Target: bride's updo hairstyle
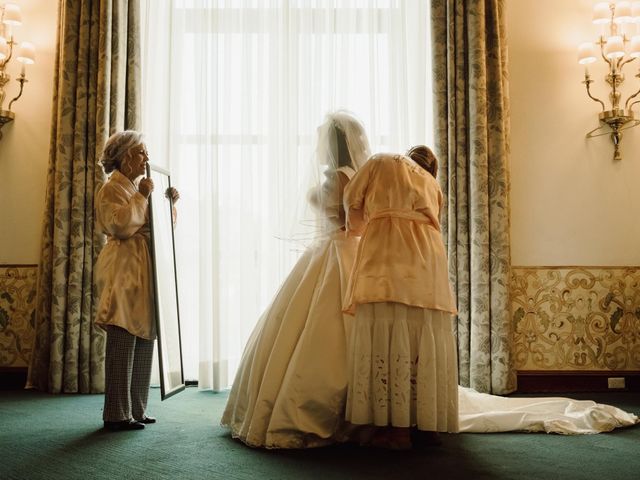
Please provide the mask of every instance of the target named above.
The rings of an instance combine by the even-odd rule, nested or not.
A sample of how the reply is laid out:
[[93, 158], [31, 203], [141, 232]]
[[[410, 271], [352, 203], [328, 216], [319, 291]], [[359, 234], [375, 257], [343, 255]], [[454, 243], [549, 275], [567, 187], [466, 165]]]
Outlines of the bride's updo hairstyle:
[[335, 158], [337, 158], [337, 167], [349, 166], [353, 168], [353, 164], [349, 150], [345, 133], [341, 126], [334, 121], [333, 125], [335, 137]]
[[437, 178], [438, 162], [434, 153], [426, 145], [419, 145], [411, 148], [405, 154], [424, 169], [430, 173], [435, 178]]
[[105, 173], [109, 174], [116, 170], [120, 170], [121, 166], [121, 162], [127, 152], [132, 148], [142, 143], [142, 134], [134, 130], [127, 130], [115, 133], [109, 138], [105, 144], [103, 152], [99, 161]]

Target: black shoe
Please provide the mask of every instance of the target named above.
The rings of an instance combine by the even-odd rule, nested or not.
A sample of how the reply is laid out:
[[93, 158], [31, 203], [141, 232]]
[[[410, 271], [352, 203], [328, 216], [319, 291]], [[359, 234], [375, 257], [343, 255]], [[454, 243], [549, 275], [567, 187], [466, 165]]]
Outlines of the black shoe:
[[143, 423], [130, 419], [132, 420], [127, 420], [116, 422], [104, 421], [104, 428], [111, 431], [137, 430], [143, 429], [146, 427]]
[[147, 416], [146, 415], [141, 419], [140, 419], [136, 421], [145, 424], [151, 424], [156, 423], [156, 418]]
[[422, 446], [429, 447], [438, 446], [442, 445], [442, 440], [438, 432], [432, 431], [423, 431], [417, 430], [412, 432], [412, 436], [415, 443]]

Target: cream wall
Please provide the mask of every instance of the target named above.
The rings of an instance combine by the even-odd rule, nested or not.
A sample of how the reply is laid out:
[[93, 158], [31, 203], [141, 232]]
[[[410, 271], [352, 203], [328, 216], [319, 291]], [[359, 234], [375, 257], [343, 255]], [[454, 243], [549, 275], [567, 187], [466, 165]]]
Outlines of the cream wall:
[[[608, 136], [586, 140], [585, 133], [597, 125], [598, 105], [587, 98], [582, 83], [584, 68], [576, 63], [576, 47], [580, 42], [595, 39], [598, 30], [590, 23], [592, 0], [507, 0], [507, 17], [512, 119], [512, 264], [524, 266], [559, 265], [640, 265], [640, 128], [625, 132], [622, 148], [624, 159], [616, 164], [612, 159], [612, 147]], [[37, 63], [29, 68], [24, 97], [14, 105], [17, 120], [3, 128], [4, 137], [0, 147], [0, 264], [38, 262], [48, 157], [58, 1], [50, 0], [19, 0], [25, 23], [14, 32], [19, 39], [30, 39], [37, 47]], [[603, 86], [604, 66], [599, 62], [590, 69], [595, 80], [594, 91], [601, 96], [607, 95]], [[628, 82], [639, 82], [631, 76], [639, 71], [635, 67], [627, 71]], [[8, 97], [15, 92], [12, 79]]]
[[[16, 39], [31, 41], [36, 46], [36, 64], [27, 67], [27, 82], [22, 98], [12, 106], [17, 118], [2, 128], [3, 138], [0, 142], [0, 264], [33, 264], [38, 262], [44, 204], [50, 133], [54, 67], [57, 29], [58, 1], [52, 0], [11, 0], [20, 6], [23, 18], [23, 26], [13, 28]], [[6, 88], [8, 98], [3, 106], [6, 110], [8, 101], [17, 94], [15, 79], [19, 73], [19, 66], [11, 65], [8, 72], [12, 78]]]
[[[577, 44], [597, 39], [598, 29], [590, 23], [593, 0], [507, 0], [507, 23], [509, 44], [512, 138], [511, 142], [512, 200], [512, 264], [523, 266], [613, 266], [640, 265], [640, 127], [625, 132], [622, 147], [623, 161], [612, 161], [613, 147], [608, 136], [586, 140], [584, 134], [596, 127], [599, 105], [587, 98], [583, 84], [584, 68], [576, 62]], [[603, 61], [599, 60], [589, 68], [596, 83], [591, 88], [597, 97], [606, 97]], [[638, 71], [637, 61], [625, 68], [627, 83], [640, 88], [640, 81], [633, 77]], [[627, 85], [625, 92], [631, 92], [631, 85]]]

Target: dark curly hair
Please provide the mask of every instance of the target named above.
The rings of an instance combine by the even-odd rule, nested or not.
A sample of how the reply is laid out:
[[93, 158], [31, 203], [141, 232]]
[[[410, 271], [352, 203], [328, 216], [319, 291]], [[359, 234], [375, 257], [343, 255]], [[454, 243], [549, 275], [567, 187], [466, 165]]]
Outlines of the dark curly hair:
[[405, 155], [410, 158], [428, 172], [435, 178], [437, 178], [438, 165], [438, 161], [434, 153], [426, 145], [417, 145], [408, 150]]

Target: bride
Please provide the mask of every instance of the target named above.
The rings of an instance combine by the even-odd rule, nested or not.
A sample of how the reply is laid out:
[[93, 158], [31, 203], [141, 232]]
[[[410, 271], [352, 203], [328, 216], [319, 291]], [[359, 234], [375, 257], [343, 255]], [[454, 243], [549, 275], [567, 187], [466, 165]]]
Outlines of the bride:
[[[345, 236], [342, 197], [345, 184], [366, 161], [369, 155], [369, 145], [363, 126], [350, 113], [340, 111], [329, 115], [319, 130], [317, 153], [319, 161], [325, 169], [323, 182], [308, 193], [309, 204], [316, 209], [321, 219], [318, 239], [301, 257], [258, 322], [247, 343], [221, 422], [231, 430], [232, 436], [253, 447], [280, 448], [303, 448], [323, 446], [355, 436], [354, 431], [344, 422], [347, 379], [346, 339], [351, 321], [345, 321], [342, 314], [342, 304], [351, 267], [354, 262], [358, 239]], [[458, 386], [459, 432], [541, 431], [565, 434], [598, 433], [637, 423], [638, 417], [611, 406], [557, 397], [513, 398], [484, 394]], [[425, 154], [414, 148], [407, 156]]]
[[308, 194], [308, 203], [316, 211], [316, 241], [305, 251], [256, 325], [245, 348], [221, 422], [230, 429], [232, 435], [250, 446], [273, 448], [301, 448], [319, 446], [334, 442], [342, 429], [347, 385], [346, 360], [346, 343], [348, 323], [343, 322], [342, 301], [348, 276], [355, 257], [358, 239], [346, 236], [344, 230], [343, 190], [349, 180], [370, 156], [369, 143], [363, 126], [351, 113], [338, 111], [329, 115], [319, 128], [316, 152], [319, 166], [324, 169], [323, 178]]

